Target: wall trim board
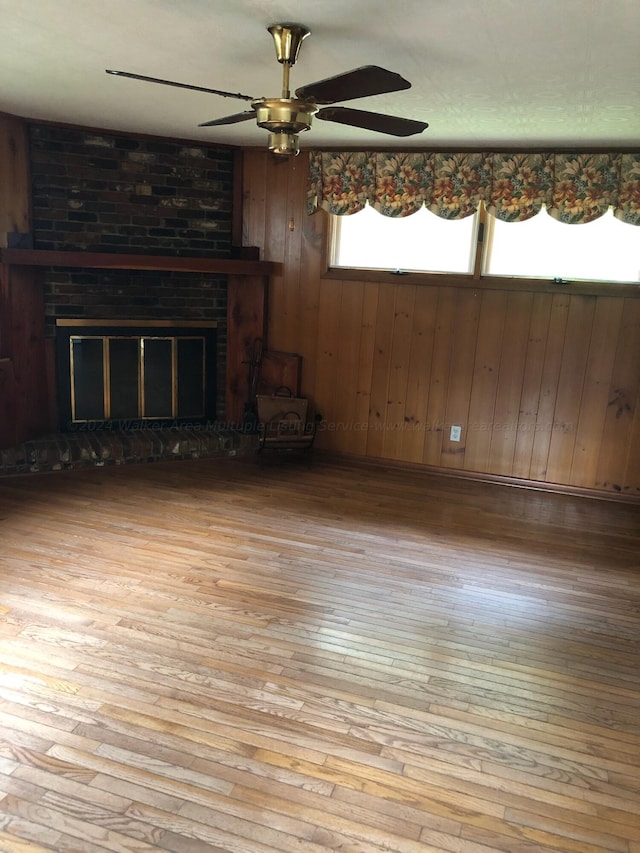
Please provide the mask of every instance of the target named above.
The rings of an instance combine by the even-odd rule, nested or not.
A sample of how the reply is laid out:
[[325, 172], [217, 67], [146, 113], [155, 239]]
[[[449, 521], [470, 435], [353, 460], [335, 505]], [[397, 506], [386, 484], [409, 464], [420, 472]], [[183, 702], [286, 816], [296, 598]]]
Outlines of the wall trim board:
[[427, 475], [493, 484], [534, 491], [539, 491], [598, 500], [603, 500], [633, 505], [640, 507], [640, 494], [633, 494], [622, 492], [614, 492], [518, 478], [502, 475], [488, 474], [421, 464], [386, 458], [365, 457], [344, 452], [314, 448], [314, 457], [332, 462], [347, 462], [351, 465], [362, 467], [375, 467], [380, 469], [403, 470], [423, 473]]
[[475, 278], [471, 276], [456, 276], [452, 274], [402, 273], [401, 278], [397, 273], [380, 270], [353, 269], [330, 267], [321, 275], [321, 280], [335, 280], [371, 283], [402, 283], [408, 285], [431, 286], [444, 286], [463, 289], [490, 290], [506, 290], [515, 292], [546, 293], [564, 293], [572, 295], [613, 296], [628, 298], [640, 298], [640, 285], [633, 283], [618, 283], [577, 281], [559, 285], [547, 280], [539, 279], [512, 278], [495, 276]]

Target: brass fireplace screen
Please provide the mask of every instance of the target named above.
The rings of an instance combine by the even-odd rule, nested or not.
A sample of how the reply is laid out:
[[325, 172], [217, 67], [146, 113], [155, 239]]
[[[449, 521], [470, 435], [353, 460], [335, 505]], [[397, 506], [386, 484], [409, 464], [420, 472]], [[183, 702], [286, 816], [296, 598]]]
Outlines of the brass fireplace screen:
[[144, 422], [202, 421], [215, 416], [215, 325], [198, 323], [153, 323], [113, 321], [88, 321], [58, 320], [58, 378], [61, 419], [68, 428], [87, 423], [109, 423], [134, 420]]

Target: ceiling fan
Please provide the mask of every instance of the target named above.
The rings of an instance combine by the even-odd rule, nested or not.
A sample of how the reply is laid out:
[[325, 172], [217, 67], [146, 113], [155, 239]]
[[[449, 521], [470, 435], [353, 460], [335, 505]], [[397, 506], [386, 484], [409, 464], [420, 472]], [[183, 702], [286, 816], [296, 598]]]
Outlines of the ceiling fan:
[[200, 127], [222, 126], [255, 119], [258, 126], [269, 131], [269, 150], [278, 155], [297, 155], [299, 151], [299, 133], [310, 129], [314, 116], [319, 119], [361, 128], [398, 137], [404, 137], [420, 133], [429, 126], [425, 122], [333, 105], [340, 101], [348, 100], [411, 88], [411, 84], [400, 75], [375, 65], [363, 66], [350, 71], [303, 86], [295, 90], [295, 96], [291, 98], [290, 83], [290, 70], [297, 60], [302, 42], [311, 32], [306, 26], [296, 23], [276, 23], [267, 28], [274, 40], [277, 59], [283, 66], [282, 93], [280, 98], [255, 97], [248, 95], [175, 82], [123, 71], [107, 69], [106, 73], [123, 77], [214, 94], [252, 102], [250, 110], [201, 123]]

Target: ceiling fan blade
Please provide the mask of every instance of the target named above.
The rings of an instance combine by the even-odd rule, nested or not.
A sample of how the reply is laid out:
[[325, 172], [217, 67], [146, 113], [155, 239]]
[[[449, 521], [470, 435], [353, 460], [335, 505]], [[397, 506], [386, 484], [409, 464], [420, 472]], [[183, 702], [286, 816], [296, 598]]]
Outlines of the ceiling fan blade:
[[250, 110], [206, 122], [200, 123], [198, 127], [210, 127], [234, 124], [256, 118], [256, 110]]
[[306, 85], [296, 90], [296, 98], [301, 99], [312, 99], [318, 104], [331, 104], [341, 101], [407, 89], [411, 87], [411, 83], [396, 73], [374, 65], [370, 65], [357, 68], [351, 71], [329, 78]]
[[371, 112], [337, 106], [325, 108], [318, 111], [316, 118], [361, 128], [400, 137], [405, 137], [420, 133], [428, 127], [428, 123], [420, 121]]
[[235, 98], [253, 102], [254, 97], [239, 93], [233, 93], [225, 91], [172, 81], [147, 76], [123, 71], [106, 69], [106, 73], [112, 75], [137, 80], [186, 89], [218, 95], [224, 97]]

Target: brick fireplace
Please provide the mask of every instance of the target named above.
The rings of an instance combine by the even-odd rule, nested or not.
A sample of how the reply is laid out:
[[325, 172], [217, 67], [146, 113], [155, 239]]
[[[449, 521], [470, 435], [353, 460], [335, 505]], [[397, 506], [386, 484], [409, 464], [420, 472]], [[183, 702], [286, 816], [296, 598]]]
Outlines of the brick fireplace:
[[[241, 430], [247, 391], [247, 353], [257, 338], [265, 339], [267, 289], [276, 264], [258, 260], [257, 250], [232, 246], [232, 233], [239, 239], [240, 199], [234, 180], [240, 152], [199, 144], [29, 122], [16, 116], [0, 116], [0, 151], [12, 177], [10, 205], [4, 210], [0, 238], [0, 465], [0, 474], [159, 459], [239, 453], [252, 444]], [[57, 330], [64, 325], [101, 329], [99, 344], [86, 333], [76, 334], [77, 343], [66, 342], [67, 359], [75, 351], [77, 374], [67, 364], [65, 392], [59, 379], [60, 356], [56, 357]], [[70, 383], [85, 384], [84, 411], [72, 412], [68, 401]], [[115, 427], [108, 413], [150, 415], [121, 419], [134, 425], [127, 433]], [[205, 428], [184, 428], [186, 415], [205, 413]], [[198, 363], [193, 371], [184, 357], [190, 353]], [[208, 336], [206, 356], [200, 344]], [[90, 427], [104, 425], [100, 435]]]
[[[29, 127], [32, 198], [32, 249], [55, 251], [169, 256], [189, 258], [231, 257], [231, 225], [233, 190], [233, 151], [158, 139], [36, 124]], [[206, 416], [223, 414], [226, 360], [227, 277], [223, 275], [175, 271], [46, 267], [42, 271], [45, 308], [45, 335], [53, 339], [64, 320], [88, 323], [108, 319], [113, 326], [116, 322], [173, 325], [188, 323], [216, 328], [214, 369], [216, 374], [210, 384], [218, 393]], [[61, 423], [69, 422], [67, 407], [68, 388], [62, 386], [57, 393]]]

